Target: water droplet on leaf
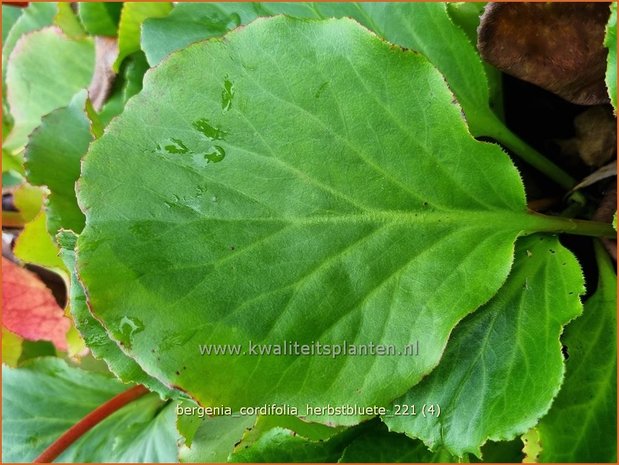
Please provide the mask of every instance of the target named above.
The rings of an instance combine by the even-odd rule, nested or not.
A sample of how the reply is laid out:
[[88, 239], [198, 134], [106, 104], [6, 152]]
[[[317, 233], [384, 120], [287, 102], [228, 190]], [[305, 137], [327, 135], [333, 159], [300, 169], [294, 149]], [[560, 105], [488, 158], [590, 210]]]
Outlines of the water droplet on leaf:
[[189, 150], [180, 139], [170, 138], [170, 143], [164, 146], [164, 148], [168, 153], [173, 154], [185, 154], [189, 152]]
[[329, 84], [328, 81], [324, 81], [319, 87], [314, 96], [314, 97], [318, 99], [322, 94], [328, 85]]
[[124, 346], [130, 349], [131, 347], [131, 341], [133, 337], [144, 329], [144, 324], [138, 319], [125, 316], [120, 320], [118, 338]]
[[222, 93], [222, 111], [226, 111], [230, 109], [232, 105], [232, 101], [234, 94], [233, 86], [232, 82], [225, 78], [224, 83], [224, 87]]
[[225, 150], [220, 146], [214, 146], [212, 150], [204, 155], [205, 159], [206, 159], [210, 162], [216, 163], [222, 161], [225, 157]]
[[219, 128], [213, 126], [207, 119], [203, 118], [198, 120], [197, 120], [192, 123], [193, 127], [205, 136], [211, 140], [222, 140], [227, 133]]

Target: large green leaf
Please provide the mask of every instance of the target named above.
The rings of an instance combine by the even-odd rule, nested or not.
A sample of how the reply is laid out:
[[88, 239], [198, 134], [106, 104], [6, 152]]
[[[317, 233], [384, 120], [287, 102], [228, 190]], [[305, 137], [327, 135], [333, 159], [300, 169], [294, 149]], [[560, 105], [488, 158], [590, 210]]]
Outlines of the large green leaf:
[[564, 384], [548, 415], [544, 417], [538, 426], [542, 448], [541, 460], [545, 462], [617, 462], [617, 362], [616, 335], [617, 278], [612, 264], [600, 244], [596, 244], [596, 254], [598, 258], [599, 274], [598, 288], [593, 296], [585, 302], [583, 316], [567, 327], [563, 339], [569, 353]]
[[41, 117], [57, 108], [66, 106], [77, 91], [88, 86], [92, 75], [94, 63], [94, 48], [91, 39], [72, 40], [55, 28], [46, 28], [26, 35], [19, 40], [8, 61], [7, 80], [7, 98], [14, 121], [14, 126], [4, 146], [14, 150], [26, 144], [28, 134], [39, 125]]
[[[181, 387], [203, 404], [242, 406], [279, 402], [295, 406], [357, 403], [361, 406], [384, 405], [417, 382], [438, 363], [450, 331], [460, 319], [491, 298], [509, 273], [515, 238], [523, 232], [550, 227], [547, 218], [526, 214], [523, 189], [515, 168], [497, 146], [473, 140], [441, 75], [421, 55], [394, 48], [349, 19], [307, 22], [281, 17], [256, 21], [221, 40], [200, 43], [175, 54], [147, 75], [144, 88], [92, 146], [84, 161], [79, 198], [88, 222], [78, 242], [78, 267], [94, 314], [145, 370], [167, 384]], [[301, 344], [393, 344], [394, 354], [385, 356], [200, 355], [199, 344], [240, 344], [245, 352], [251, 344], [294, 342]], [[419, 356], [400, 356], [395, 352], [418, 342]], [[332, 417], [335, 423], [357, 423], [359, 415]], [[329, 414], [313, 419], [330, 422]]]
[[[3, 422], [3, 462], [30, 462], [64, 432], [97, 407], [129, 387], [114, 379], [69, 366], [63, 360], [56, 358], [38, 358], [16, 369], [3, 366], [3, 404], [2, 408]], [[129, 404], [98, 424], [84, 435], [58, 458], [58, 462], [175, 462], [177, 452], [174, 407], [173, 403], [165, 404], [153, 393]]]
[[[158, 392], [165, 397], [174, 397], [174, 392], [155, 379], [144, 372], [134, 360], [126, 355], [116, 343], [109, 338], [100, 322], [93, 317], [88, 308], [82, 286], [77, 277], [75, 267], [75, 253], [74, 249], [77, 238], [71, 231], [61, 231], [57, 237], [58, 243], [61, 249], [60, 255], [70, 273], [69, 307], [74, 323], [94, 357], [104, 360], [111, 372], [124, 382], [135, 382], [146, 385], [150, 390]], [[131, 330], [130, 324], [126, 329]]]
[[[462, 456], [466, 453], [481, 455], [480, 447], [488, 440], [509, 440], [527, 431], [549, 408], [561, 385], [564, 369], [559, 337], [565, 324], [580, 314], [582, 307], [579, 297], [584, 291], [584, 281], [579, 265], [574, 256], [553, 237], [531, 236], [518, 241], [512, 272], [504, 285], [490, 302], [465, 319], [456, 327], [438, 367], [426, 378], [401, 398], [394, 401], [394, 409], [385, 419], [390, 429], [421, 439], [433, 449], [442, 445], [455, 455]], [[416, 415], [397, 415], [397, 405], [416, 405]], [[434, 405], [436, 410], [431, 415], [422, 411], [424, 405]]]
[[605, 79], [608, 92], [611, 101], [616, 113], [617, 105], [617, 5], [614, 1], [610, 6], [611, 10], [611, 15], [607, 24], [605, 40], [605, 45], [608, 49], [607, 67]]
[[75, 184], [80, 174], [80, 162], [93, 138], [90, 128], [91, 123], [86, 113], [87, 92], [83, 90], [76, 94], [68, 106], [58, 109], [43, 117], [40, 125], [31, 135], [25, 152], [27, 176], [31, 184], [45, 186], [51, 191], [47, 201], [48, 229], [53, 236], [62, 228], [80, 233], [84, 225], [84, 216], [78, 206], [75, 191]]

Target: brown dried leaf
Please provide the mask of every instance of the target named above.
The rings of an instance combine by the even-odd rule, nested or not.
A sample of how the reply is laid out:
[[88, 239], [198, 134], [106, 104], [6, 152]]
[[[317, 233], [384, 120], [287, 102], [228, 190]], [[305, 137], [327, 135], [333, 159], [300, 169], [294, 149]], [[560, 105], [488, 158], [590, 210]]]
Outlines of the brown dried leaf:
[[597, 168], [609, 162], [616, 155], [617, 123], [611, 107], [607, 105], [600, 105], [589, 108], [574, 119], [575, 137], [568, 139], [556, 141], [560, 147], [563, 154], [572, 158], [578, 157], [588, 166]]
[[610, 14], [609, 3], [546, 3], [492, 3], [487, 6], [481, 19], [478, 38], [478, 49], [485, 60], [506, 73], [544, 88], [571, 102], [583, 105], [609, 103], [604, 81], [607, 51], [603, 44], [606, 24]]

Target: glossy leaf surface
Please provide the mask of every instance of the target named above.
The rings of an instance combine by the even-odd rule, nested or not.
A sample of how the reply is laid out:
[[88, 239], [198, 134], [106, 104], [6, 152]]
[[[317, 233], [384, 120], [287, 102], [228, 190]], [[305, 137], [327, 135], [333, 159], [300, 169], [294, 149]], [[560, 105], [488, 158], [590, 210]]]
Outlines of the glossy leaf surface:
[[[515, 168], [497, 146], [474, 141], [440, 74], [421, 56], [392, 47], [350, 20], [307, 22], [282, 17], [256, 21], [222, 40], [200, 43], [174, 55], [148, 75], [143, 90], [92, 146], [84, 161], [79, 198], [88, 223], [78, 242], [78, 268], [89, 295], [91, 308], [110, 333], [145, 370], [170, 385], [179, 386], [203, 402], [238, 407], [276, 401], [295, 405], [356, 402], [363, 406], [383, 405], [420, 380], [438, 361], [453, 325], [496, 293], [509, 271], [515, 237], [546, 222], [525, 212], [523, 190]], [[280, 344], [284, 341], [337, 344], [345, 340], [361, 344], [393, 344], [393, 355], [378, 357], [333, 357], [229, 355], [200, 356], [199, 344], [257, 344]], [[395, 353], [419, 340], [420, 356], [404, 357]], [[354, 415], [334, 418], [334, 422], [357, 423]], [[195, 86], [192, 95], [184, 92], [187, 84]], [[183, 241], [176, 239], [182, 226]]]

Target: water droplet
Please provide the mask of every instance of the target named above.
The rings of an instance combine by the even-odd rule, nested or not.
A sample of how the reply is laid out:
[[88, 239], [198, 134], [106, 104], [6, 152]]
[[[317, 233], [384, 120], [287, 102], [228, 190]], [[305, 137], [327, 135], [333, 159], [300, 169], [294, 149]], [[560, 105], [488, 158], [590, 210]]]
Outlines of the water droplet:
[[219, 200], [218, 199], [217, 196], [212, 196], [211, 199], [212, 202], [215, 203]]
[[118, 338], [125, 347], [129, 349], [131, 348], [131, 341], [133, 337], [144, 329], [144, 324], [138, 319], [125, 316], [120, 320]]
[[199, 186], [197, 187], [195, 196], [198, 197], [202, 197], [207, 191], [207, 186], [203, 185], [205, 186]]
[[203, 118], [198, 120], [197, 120], [192, 123], [193, 127], [205, 136], [211, 140], [222, 140], [227, 133], [219, 128], [213, 126], [207, 119]]
[[324, 81], [319, 87], [314, 96], [316, 99], [320, 98], [320, 97], [328, 85], [329, 84], [328, 81]]
[[232, 105], [232, 101], [234, 94], [233, 86], [232, 82], [225, 78], [224, 83], [224, 87], [222, 93], [222, 111], [226, 111], [230, 109]]
[[240, 16], [236, 13], [234, 13], [230, 15], [229, 20], [226, 26], [226, 28], [230, 30], [235, 28], [241, 25], [241, 20]]
[[220, 146], [213, 146], [213, 149], [209, 152], [204, 155], [205, 159], [206, 159], [210, 162], [216, 163], [222, 161], [225, 157], [225, 150]]
[[175, 138], [171, 138], [170, 143], [164, 146], [164, 148], [168, 153], [173, 154], [185, 154], [189, 152], [189, 150], [184, 144], [181, 140]]

